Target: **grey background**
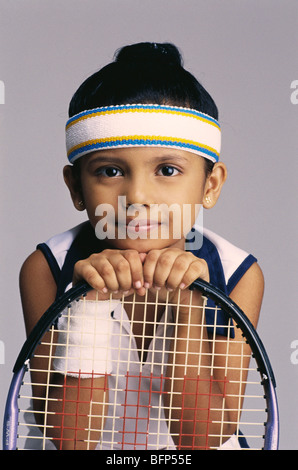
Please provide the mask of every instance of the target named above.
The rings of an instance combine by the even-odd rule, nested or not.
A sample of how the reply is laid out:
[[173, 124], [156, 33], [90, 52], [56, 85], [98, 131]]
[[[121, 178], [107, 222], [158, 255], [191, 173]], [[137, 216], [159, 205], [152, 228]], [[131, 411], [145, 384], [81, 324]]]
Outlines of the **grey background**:
[[281, 423], [280, 449], [298, 449], [298, 378], [298, 366], [291, 362], [291, 343], [298, 338], [297, 307], [297, 172], [297, 134], [298, 106], [291, 102], [291, 83], [297, 79], [298, 0], [37, 0], [0, 0], [0, 78], [5, 84], [5, 104], [0, 104], [1, 210], [1, 277], [0, 344], [6, 353], [0, 357], [0, 415], [2, 419], [5, 399], [16, 355], [25, 338], [18, 288], [18, 274], [22, 262], [38, 243], [82, 221], [84, 217], [74, 210], [62, 179], [62, 167], [66, 163], [64, 137], [64, 129], [69, 101], [73, 92], [86, 77], [111, 60], [115, 50], [126, 44], [142, 41], [171, 41], [182, 50], [186, 67], [193, 72], [213, 96], [219, 108], [223, 135], [222, 159], [228, 165], [229, 177], [217, 207], [204, 215], [204, 224], [257, 257], [265, 275], [266, 289], [259, 331], [271, 358], [277, 381]]

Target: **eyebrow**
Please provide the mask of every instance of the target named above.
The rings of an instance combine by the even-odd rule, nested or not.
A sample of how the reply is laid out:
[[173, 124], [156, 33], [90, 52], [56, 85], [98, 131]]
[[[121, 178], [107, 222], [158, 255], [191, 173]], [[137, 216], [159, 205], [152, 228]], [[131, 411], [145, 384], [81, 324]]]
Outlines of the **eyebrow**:
[[[182, 156], [178, 155], [174, 155], [171, 153], [165, 155], [153, 157], [148, 160], [148, 163], [160, 163], [169, 162], [169, 161], [183, 164], [184, 163], [189, 163], [188, 159]], [[105, 155], [107, 154], [103, 154], [95, 157], [88, 162], [88, 165], [100, 163], [115, 163], [122, 164], [127, 162], [127, 159], [124, 160], [123, 158], [115, 156]]]
[[174, 155], [170, 153], [169, 154], [158, 157], [153, 158], [148, 161], [153, 161], [151, 162], [158, 160], [160, 163], [165, 162], [170, 160], [173, 161], [184, 163], [188, 163], [189, 161], [188, 159], [182, 156], [178, 155]]
[[92, 158], [88, 163], [88, 165], [107, 162], [107, 163], [111, 162], [116, 163], [123, 163], [123, 159], [115, 156], [116, 157], [111, 156], [103, 155]]

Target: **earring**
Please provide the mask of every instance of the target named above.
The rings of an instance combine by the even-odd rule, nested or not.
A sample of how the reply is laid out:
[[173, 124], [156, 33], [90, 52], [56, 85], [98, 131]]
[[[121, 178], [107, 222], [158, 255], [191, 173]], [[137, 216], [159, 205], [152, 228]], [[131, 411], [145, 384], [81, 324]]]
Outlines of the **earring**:
[[210, 196], [206, 196], [205, 199], [206, 203], [209, 204], [212, 202], [211, 199], [211, 197]]
[[83, 210], [84, 204], [84, 203], [82, 200], [78, 202], [78, 204], [81, 210], [82, 208]]

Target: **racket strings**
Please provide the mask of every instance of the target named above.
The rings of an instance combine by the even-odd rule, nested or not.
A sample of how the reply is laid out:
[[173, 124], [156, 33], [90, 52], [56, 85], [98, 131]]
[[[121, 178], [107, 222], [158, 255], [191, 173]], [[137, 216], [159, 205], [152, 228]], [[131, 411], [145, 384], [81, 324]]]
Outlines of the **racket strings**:
[[[56, 448], [63, 448], [69, 441], [78, 447], [108, 449], [131, 449], [182, 448], [187, 449], [212, 448], [212, 442], [216, 442], [215, 448], [221, 445], [231, 436], [226, 430], [232, 427], [238, 435], [244, 428], [246, 437], [258, 442], [262, 440], [264, 419], [258, 420], [259, 413], [264, 414], [264, 398], [257, 367], [250, 358], [251, 353], [244, 339], [240, 337], [232, 338], [235, 324], [231, 321], [225, 326], [226, 336], [218, 336], [216, 332], [218, 307], [207, 307], [207, 299], [203, 299], [202, 305], [195, 305], [191, 293], [190, 303], [180, 302], [179, 295], [175, 304], [168, 298], [158, 303], [158, 291], [155, 299], [148, 299], [148, 293], [143, 301], [134, 297], [131, 301], [124, 297], [115, 310], [109, 313], [109, 360], [112, 366], [111, 371], [103, 374], [79, 369], [78, 377], [72, 377], [67, 367], [67, 353], [70, 347], [72, 305], [64, 314], [67, 327], [62, 330], [65, 340], [64, 355], [61, 355], [61, 344], [58, 340], [60, 329], [53, 327], [42, 340], [31, 363], [23, 385], [28, 392], [21, 395], [28, 403], [21, 410], [24, 420], [22, 427], [31, 429], [25, 434], [20, 433], [20, 441], [39, 440], [45, 449], [53, 441]], [[85, 351], [89, 351], [92, 343], [92, 362], [96, 354], [97, 342], [95, 337], [103, 333], [98, 319], [93, 323], [84, 322], [88, 301], [84, 299], [76, 322], [84, 325], [83, 331], [76, 332], [76, 340], [80, 347], [72, 357], [80, 364]], [[53, 365], [56, 352], [60, 346], [59, 360], [65, 360], [65, 374], [58, 373], [64, 380], [57, 380], [57, 372]], [[181, 308], [189, 312], [189, 321], [180, 323], [178, 312]], [[209, 324], [210, 316], [207, 311], [212, 311], [214, 322]], [[35, 409], [27, 410], [29, 402], [34, 404]], [[194, 331], [201, 333], [194, 343]], [[214, 332], [206, 334], [207, 327]], [[90, 337], [86, 345], [85, 337]], [[212, 392], [216, 384], [217, 392]], [[219, 399], [214, 404], [214, 397]], [[254, 402], [261, 403], [255, 407]]]

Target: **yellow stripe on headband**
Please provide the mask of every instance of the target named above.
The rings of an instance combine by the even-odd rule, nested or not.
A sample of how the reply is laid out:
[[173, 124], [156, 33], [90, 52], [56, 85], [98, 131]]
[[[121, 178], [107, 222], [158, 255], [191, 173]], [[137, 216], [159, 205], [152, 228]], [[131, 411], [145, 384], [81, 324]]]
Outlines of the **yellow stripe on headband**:
[[221, 140], [221, 133], [219, 124], [215, 119], [207, 115], [191, 109], [162, 105], [144, 105], [124, 105], [99, 108], [82, 112], [69, 119], [66, 126], [66, 143], [68, 159], [72, 163], [82, 156], [94, 151], [111, 148], [140, 147], [148, 146], [155, 147], [177, 148], [191, 152], [213, 161], [218, 161], [220, 152]]

